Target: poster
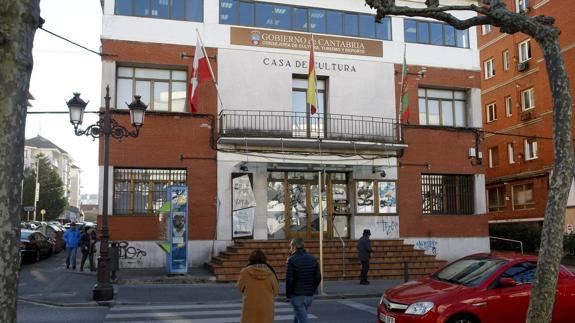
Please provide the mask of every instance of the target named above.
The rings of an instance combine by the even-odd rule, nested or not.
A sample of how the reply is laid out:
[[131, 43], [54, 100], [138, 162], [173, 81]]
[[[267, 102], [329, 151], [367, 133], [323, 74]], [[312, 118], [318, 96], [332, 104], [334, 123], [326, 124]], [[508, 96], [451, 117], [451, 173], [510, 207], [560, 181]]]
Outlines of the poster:
[[396, 182], [379, 182], [379, 213], [397, 213]]
[[252, 188], [251, 177], [250, 179], [251, 174], [241, 173], [243, 174], [232, 174], [232, 238], [247, 237], [253, 236], [253, 230], [255, 213], [256, 199]]
[[170, 220], [168, 228], [168, 240], [171, 247], [169, 252], [167, 254], [167, 265], [168, 273], [186, 273], [188, 268], [187, 249], [188, 233], [187, 235], [188, 201], [187, 186], [170, 186], [168, 189], [168, 198], [171, 202], [170, 211]]

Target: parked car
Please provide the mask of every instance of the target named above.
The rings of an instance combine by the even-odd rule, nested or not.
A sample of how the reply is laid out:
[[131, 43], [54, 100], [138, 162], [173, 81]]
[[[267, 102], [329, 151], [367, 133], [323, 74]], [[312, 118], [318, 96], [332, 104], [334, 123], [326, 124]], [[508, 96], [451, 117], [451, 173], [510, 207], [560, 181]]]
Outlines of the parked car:
[[41, 258], [50, 256], [53, 252], [54, 244], [50, 239], [40, 232], [32, 230], [22, 229], [21, 232], [21, 240], [20, 244], [21, 258], [23, 260], [29, 260], [35, 262], [40, 261]]
[[[529, 303], [531, 285], [535, 275], [537, 258], [518, 255], [501, 256], [490, 254], [476, 254], [457, 260], [425, 278], [403, 284], [388, 290], [384, 293], [378, 306], [378, 322], [389, 323], [418, 322], [476, 323], [483, 322], [525, 322]], [[561, 265], [553, 314], [553, 323], [573, 322], [573, 304], [575, 304], [575, 275]]]
[[63, 238], [64, 230], [57, 225], [49, 223], [39, 227], [38, 230], [39, 231], [49, 238], [54, 242], [54, 248], [53, 253], [57, 253], [64, 249], [65, 249], [65, 242]]

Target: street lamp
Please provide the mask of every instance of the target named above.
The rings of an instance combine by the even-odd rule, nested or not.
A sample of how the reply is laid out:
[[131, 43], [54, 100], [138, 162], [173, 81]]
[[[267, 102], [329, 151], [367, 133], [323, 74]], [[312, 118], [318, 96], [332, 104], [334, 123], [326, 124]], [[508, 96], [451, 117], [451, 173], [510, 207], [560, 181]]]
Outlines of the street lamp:
[[77, 128], [82, 124], [84, 111], [88, 103], [84, 101], [80, 98], [80, 93], [74, 93], [74, 97], [67, 102], [68, 107], [70, 111], [70, 121], [74, 127], [74, 131], [77, 136], [85, 135], [94, 138], [104, 137], [104, 163], [102, 224], [100, 232], [101, 239], [100, 248], [100, 254], [98, 258], [97, 282], [93, 290], [93, 299], [97, 301], [103, 301], [112, 300], [114, 296], [113, 287], [110, 282], [109, 252], [108, 207], [108, 196], [109, 140], [110, 136], [116, 139], [121, 139], [125, 137], [138, 137], [140, 126], [143, 126], [145, 113], [147, 106], [141, 101], [141, 97], [136, 95], [134, 101], [128, 105], [132, 126], [136, 129], [131, 131], [111, 118], [110, 105], [109, 86], [106, 86], [105, 109], [103, 115], [95, 124], [90, 125], [84, 130]]

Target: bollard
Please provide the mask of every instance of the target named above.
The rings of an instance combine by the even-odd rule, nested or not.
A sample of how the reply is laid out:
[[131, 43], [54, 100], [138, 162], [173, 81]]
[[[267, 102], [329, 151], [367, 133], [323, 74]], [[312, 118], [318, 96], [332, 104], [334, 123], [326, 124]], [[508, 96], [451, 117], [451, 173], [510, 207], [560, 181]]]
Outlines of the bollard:
[[409, 281], [408, 264], [408, 263], [406, 260], [404, 263], [404, 282], [405, 282]]
[[117, 278], [116, 274], [119, 269], [119, 246], [118, 242], [113, 241], [115, 242], [111, 242], [111, 244], [109, 248], [110, 268], [111, 274], [111, 282], [115, 282]]

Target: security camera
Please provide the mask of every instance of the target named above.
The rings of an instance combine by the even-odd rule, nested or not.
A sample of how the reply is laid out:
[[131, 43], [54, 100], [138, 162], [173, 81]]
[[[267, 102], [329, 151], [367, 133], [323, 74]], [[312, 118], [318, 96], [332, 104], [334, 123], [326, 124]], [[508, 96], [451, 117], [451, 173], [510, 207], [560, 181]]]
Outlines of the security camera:
[[248, 167], [246, 165], [242, 165], [239, 167], [240, 171], [245, 172], [249, 171], [248, 170]]
[[381, 171], [380, 175], [382, 178], [386, 177], [386, 172], [385, 171]]

